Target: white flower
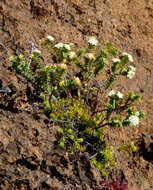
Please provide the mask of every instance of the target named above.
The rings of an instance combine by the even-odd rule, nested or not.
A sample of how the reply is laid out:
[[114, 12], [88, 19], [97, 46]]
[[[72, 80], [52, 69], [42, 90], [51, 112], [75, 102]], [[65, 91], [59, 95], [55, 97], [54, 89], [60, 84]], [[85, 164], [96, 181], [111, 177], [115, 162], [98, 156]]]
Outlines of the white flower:
[[68, 55], [70, 59], [74, 59], [76, 57], [76, 53], [73, 51], [71, 51], [71, 53], [70, 51]]
[[138, 110], [135, 114], [137, 116], [141, 115], [140, 114]]
[[64, 44], [61, 42], [59, 43], [57, 43], [54, 47], [58, 49], [63, 48]]
[[69, 44], [64, 44], [65, 49], [70, 50], [71, 50], [71, 48]]
[[134, 72], [136, 71], [136, 68], [130, 65], [131, 66], [128, 66], [129, 69]]
[[53, 42], [55, 38], [52, 36], [48, 35], [47, 37], [48, 41]]
[[112, 96], [115, 95], [115, 91], [113, 90], [111, 90], [108, 94], [108, 96]]
[[124, 55], [128, 56], [128, 60], [131, 62], [133, 62], [133, 59], [131, 55], [125, 52], [123, 52], [122, 55]]
[[96, 46], [98, 44], [98, 40], [94, 37], [90, 37], [88, 40], [88, 43], [94, 46]]
[[123, 94], [122, 93], [118, 91], [117, 94], [118, 98], [122, 99], [123, 98]]
[[112, 60], [114, 63], [119, 62], [120, 62], [120, 59], [116, 58], [113, 58]]
[[129, 70], [127, 74], [127, 76], [130, 80], [131, 79], [133, 78], [135, 74], [136, 68], [130, 65], [129, 67], [128, 65]]
[[81, 86], [81, 82], [79, 78], [80, 77], [75, 77], [74, 75], [74, 78], [73, 78], [76, 84], [79, 84], [77, 85]]
[[135, 72], [131, 70], [129, 70], [127, 74], [127, 76], [130, 80], [131, 79], [135, 76]]
[[32, 53], [41, 54], [41, 51], [37, 49], [34, 49]]
[[139, 124], [139, 117], [135, 115], [133, 115], [129, 117], [129, 121], [131, 126], [135, 126]]
[[63, 63], [58, 65], [61, 69], [66, 70], [67, 69], [67, 65]]
[[90, 60], [95, 59], [95, 55], [94, 57], [93, 53], [87, 53], [86, 52], [85, 57]]

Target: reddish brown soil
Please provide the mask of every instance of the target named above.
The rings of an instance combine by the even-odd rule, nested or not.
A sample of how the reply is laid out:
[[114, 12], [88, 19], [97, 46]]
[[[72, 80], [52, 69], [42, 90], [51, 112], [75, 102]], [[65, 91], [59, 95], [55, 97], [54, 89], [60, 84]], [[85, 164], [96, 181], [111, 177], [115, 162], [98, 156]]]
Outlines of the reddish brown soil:
[[[3, 87], [9, 86], [12, 92], [10, 93], [0, 91], [0, 189], [5, 190], [10, 189], [52, 189], [67, 190], [72, 189], [99, 190], [98, 185], [101, 179], [99, 173], [92, 167], [87, 159], [83, 158], [78, 159], [68, 155], [63, 151], [56, 147], [54, 143], [57, 129], [49, 124], [47, 119], [39, 105], [30, 95], [30, 89], [32, 89], [25, 79], [15, 73], [11, 68], [11, 64], [8, 60], [9, 56], [23, 53], [26, 57], [30, 52], [30, 43], [33, 42], [37, 48], [40, 40], [48, 35], [53, 35], [59, 41], [76, 43], [77, 47], [84, 47], [87, 36], [92, 35], [96, 36], [100, 42], [106, 41], [113, 42], [121, 50], [129, 53], [133, 55], [137, 72], [136, 77], [132, 80], [119, 81], [116, 85], [124, 87], [123, 90], [131, 89], [136, 93], [142, 93], [142, 100], [140, 108], [146, 110], [146, 117], [141, 123], [138, 128], [128, 128], [109, 130], [110, 143], [117, 149], [118, 145], [127, 142], [134, 141], [138, 147], [138, 151], [134, 154], [116, 153], [115, 155], [117, 162], [117, 170], [122, 172], [129, 184], [129, 189], [136, 190], [153, 190], [153, 140], [151, 136], [153, 133], [153, 73], [153, 1], [149, 0], [76, 0], [33, 0], [29, 1], [25, 0], [0, 0], [0, 78], [3, 83]], [[19, 106], [19, 110], [15, 108]]]

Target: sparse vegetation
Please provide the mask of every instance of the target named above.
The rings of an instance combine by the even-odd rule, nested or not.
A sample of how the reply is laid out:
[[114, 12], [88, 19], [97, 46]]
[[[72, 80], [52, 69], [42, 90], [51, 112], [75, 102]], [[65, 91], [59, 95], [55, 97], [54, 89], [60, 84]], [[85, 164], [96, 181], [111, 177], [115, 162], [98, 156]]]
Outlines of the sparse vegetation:
[[135, 144], [133, 143], [135, 142], [129, 142], [131, 143], [123, 144], [121, 145], [118, 150], [122, 152], [128, 152], [129, 153], [138, 151], [137, 150], [137, 148]]
[[[72, 44], [54, 43], [54, 38], [49, 36], [41, 42], [42, 47], [46, 49], [50, 53], [51, 59], [51, 63], [44, 63], [44, 61], [39, 50], [35, 49], [30, 56], [30, 62], [24, 60], [23, 54], [16, 57], [10, 57], [10, 60], [17, 72], [22, 75], [35, 86], [39, 89], [43, 107], [46, 111], [50, 120], [58, 125], [58, 143], [60, 147], [65, 148], [68, 152], [76, 154], [87, 152], [89, 153], [89, 158], [92, 162], [101, 172], [102, 176], [106, 176], [115, 165], [115, 161], [113, 157], [113, 147], [109, 146], [109, 143], [106, 137], [106, 127], [115, 128], [115, 127], [134, 126], [138, 125], [140, 119], [144, 117], [144, 113], [142, 111], [138, 111], [134, 105], [136, 101], [140, 101], [141, 95], [130, 92], [126, 95], [124, 95], [118, 90], [111, 89], [112, 85], [117, 79], [119, 76], [124, 77], [133, 78], [135, 73], [136, 68], [128, 63], [133, 61], [132, 56], [126, 53], [122, 53], [110, 43], [104, 43], [104, 47], [100, 47], [97, 40], [93, 37], [88, 39], [88, 48], [76, 50], [77, 48]], [[135, 149], [131, 144], [132, 150]]]

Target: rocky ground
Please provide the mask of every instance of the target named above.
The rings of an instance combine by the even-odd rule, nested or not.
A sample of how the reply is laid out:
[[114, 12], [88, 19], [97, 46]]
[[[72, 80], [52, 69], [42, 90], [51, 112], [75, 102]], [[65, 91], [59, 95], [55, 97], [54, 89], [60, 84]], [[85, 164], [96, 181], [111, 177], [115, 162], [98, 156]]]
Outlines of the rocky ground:
[[53, 35], [58, 41], [75, 43], [79, 47], [84, 47], [87, 36], [95, 35], [100, 42], [108, 41], [113, 42], [120, 50], [132, 54], [134, 58], [134, 64], [137, 69], [136, 77], [132, 80], [118, 81], [117, 86], [122, 86], [123, 90], [130, 89], [137, 93], [142, 93], [142, 101], [139, 108], [146, 110], [146, 117], [137, 128], [126, 128], [110, 130], [108, 134], [112, 145], [117, 148], [119, 144], [126, 142], [134, 141], [139, 148], [135, 154], [116, 153], [115, 157], [117, 161], [117, 171], [122, 174], [128, 182], [130, 190], [153, 190], [153, 125], [153, 65], [153, 0], [117, 0], [113, 1], [109, 0], [33, 0], [1, 0], [0, 3], [0, 189], [5, 190], [10, 189], [23, 189], [32, 190], [36, 189], [67, 190], [71, 189], [86, 190], [99, 190], [101, 178], [99, 174], [89, 162], [87, 158], [77, 158], [67, 154], [59, 148], [55, 146], [57, 126], [51, 126], [39, 105], [32, 96], [32, 88], [28, 82], [22, 77], [16, 74], [8, 60], [11, 55], [16, 55], [20, 53], [29, 56], [32, 41], [39, 49], [39, 40], [49, 35]]

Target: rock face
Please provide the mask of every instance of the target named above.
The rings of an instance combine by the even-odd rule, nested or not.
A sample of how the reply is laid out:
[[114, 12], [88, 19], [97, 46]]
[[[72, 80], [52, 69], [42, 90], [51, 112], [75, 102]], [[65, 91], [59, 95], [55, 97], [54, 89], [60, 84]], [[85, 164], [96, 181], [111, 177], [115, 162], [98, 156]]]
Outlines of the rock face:
[[100, 174], [92, 167], [87, 159], [83, 158], [77, 159], [67, 154], [55, 146], [57, 127], [50, 124], [37, 103], [31, 95], [33, 90], [23, 77], [17, 75], [11, 68], [11, 64], [7, 59], [12, 55], [16, 55], [20, 53], [29, 56], [32, 41], [36, 47], [39, 47], [39, 40], [49, 35], [53, 35], [58, 41], [75, 43], [79, 47], [84, 47], [86, 38], [91, 35], [96, 36], [99, 41], [105, 41], [112, 42], [122, 51], [132, 54], [134, 58], [134, 64], [137, 69], [136, 77], [130, 81], [126, 79], [117, 83], [118, 88], [123, 87], [124, 90], [132, 90], [136, 93], [142, 93], [143, 99], [140, 108], [145, 110], [147, 115], [138, 128], [117, 129], [109, 131], [109, 135], [113, 145], [119, 144], [122, 142], [135, 141], [139, 148], [140, 143], [143, 137], [143, 151], [142, 155], [139, 151], [133, 155], [116, 155], [118, 165], [117, 169], [123, 173], [131, 189], [136, 190], [153, 189], [152, 168], [151, 162], [152, 152], [152, 136], [148, 135], [142, 136], [142, 134], [153, 134], [152, 124], [153, 120], [152, 108], [153, 106], [153, 79], [152, 75], [153, 67], [153, 1], [149, 0], [117, 0], [113, 1], [107, 0], [45, 0], [33, 0], [29, 1], [23, 0], [1, 0], [0, 3], [0, 102], [0, 189], [36, 189], [67, 190], [71, 189], [76, 190], [89, 189], [99, 190]]
[[152, 160], [153, 162], [153, 134], [149, 135], [151, 134], [146, 134], [144, 135], [143, 136], [142, 149], [142, 153], [144, 157], [144, 159], [145, 159], [151, 162]]

